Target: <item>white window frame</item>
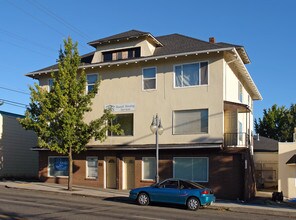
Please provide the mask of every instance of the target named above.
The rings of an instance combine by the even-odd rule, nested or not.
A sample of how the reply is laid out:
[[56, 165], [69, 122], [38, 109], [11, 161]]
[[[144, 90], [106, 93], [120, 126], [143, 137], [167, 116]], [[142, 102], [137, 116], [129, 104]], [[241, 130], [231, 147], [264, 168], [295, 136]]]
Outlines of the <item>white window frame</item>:
[[244, 99], [243, 92], [243, 86], [239, 80], [238, 82], [238, 99], [240, 103], [243, 103]]
[[205, 158], [207, 161], [207, 176], [206, 181], [200, 180], [193, 180], [191, 181], [198, 182], [209, 182], [209, 157], [173, 157], [173, 177], [176, 178], [175, 175], [175, 160], [176, 158], [195, 159], [201, 159]]
[[[48, 160], [47, 171], [47, 176], [50, 177], [55, 177], [64, 178], [68, 178], [68, 176], [51, 176], [50, 173], [50, 165], [49, 167], [50, 162], [50, 158], [67, 158], [68, 160], [68, 157], [66, 156], [48, 156]], [[68, 167], [69, 165], [69, 160], [68, 162]]]
[[[208, 60], [204, 60], [204, 61], [193, 62], [187, 63], [183, 63], [175, 64], [173, 67], [173, 81], [174, 89], [178, 89], [191, 88], [203, 86], [209, 86], [210, 72], [210, 64]], [[198, 85], [188, 86], [177, 87], [176, 84], [176, 72], [175, 70], [177, 66], [189, 65], [192, 64], [199, 64], [199, 83]], [[207, 66], [208, 70], [207, 75], [207, 84], [200, 84], [201, 82], [200, 65], [201, 63], [205, 63], [206, 61], [208, 65]]]
[[243, 123], [240, 121], [238, 121], [238, 123], [239, 133], [238, 131], [239, 137], [238, 139], [240, 142], [241, 145], [243, 142], [244, 137], [243, 133], [244, 135], [243, 130]]
[[[89, 85], [90, 86], [94, 86], [95, 84], [96, 83], [89, 84], [87, 80], [86, 80], [86, 93], [87, 95], [89, 91], [88, 90]], [[97, 81], [99, 78], [99, 74], [97, 73], [88, 73], [90, 74], [86, 74], [86, 79], [87, 79], [87, 76], [94, 75], [98, 76], [97, 77]]]
[[52, 85], [53, 87], [53, 79], [51, 78], [49, 79], [48, 80], [48, 92], [52, 91], [51, 90]]
[[[144, 158], [154, 158], [155, 160], [155, 167], [156, 165], [156, 157], [142, 157], [142, 171], [141, 180], [144, 181], [154, 181], [155, 179], [156, 178], [150, 179], [144, 179]], [[155, 171], [156, 173], [156, 170]]]
[[[86, 159], [86, 179], [98, 179], [98, 157], [96, 156], [87, 156]], [[89, 177], [89, 171], [88, 167], [89, 169], [88, 162], [89, 162], [88, 159], [95, 159], [96, 161], [97, 174], [96, 177]]]
[[[150, 66], [152, 67], [148, 67], [142, 68], [142, 91], [148, 91], [157, 90], [157, 67], [155, 66]], [[151, 69], [154, 68], [155, 70], [155, 78], [144, 78], [144, 70], [147, 69]], [[144, 81], [147, 80], [152, 80], [150, 79], [155, 79], [155, 88], [151, 89], [145, 89], [144, 86]]]
[[[200, 109], [189, 109], [177, 110], [173, 110], [172, 115], [173, 118], [172, 123], [172, 134], [175, 135], [188, 135], [203, 134], [209, 134], [209, 109], [207, 108], [204, 108]], [[184, 111], [195, 111], [193, 110], [199, 111], [203, 110], [207, 110], [208, 112], [208, 131], [206, 132], [196, 132], [185, 134], [180, 134], [175, 132], [175, 112]]]

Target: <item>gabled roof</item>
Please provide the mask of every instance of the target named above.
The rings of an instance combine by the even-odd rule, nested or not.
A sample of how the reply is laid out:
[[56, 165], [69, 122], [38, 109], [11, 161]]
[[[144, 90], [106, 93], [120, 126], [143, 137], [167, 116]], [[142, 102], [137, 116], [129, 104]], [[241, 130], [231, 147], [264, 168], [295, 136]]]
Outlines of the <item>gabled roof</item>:
[[285, 163], [288, 165], [296, 165], [296, 154], [295, 154]]
[[97, 45], [101, 45], [114, 42], [123, 40], [127, 40], [135, 38], [144, 37], [149, 37], [154, 41], [156, 45], [161, 46], [163, 45], [153, 37], [152, 33], [135, 30], [131, 30], [129, 31], [124, 32], [114, 35], [104, 38], [103, 38], [87, 43], [91, 46], [96, 47]]
[[278, 152], [278, 141], [277, 141], [273, 139], [261, 136], [259, 138], [256, 136], [253, 137], [254, 143], [254, 152]]
[[231, 44], [223, 42], [220, 42], [215, 44], [225, 47], [235, 47], [238, 52], [244, 63], [245, 64], [251, 63], [250, 62], [250, 60], [248, 55], [243, 46]]

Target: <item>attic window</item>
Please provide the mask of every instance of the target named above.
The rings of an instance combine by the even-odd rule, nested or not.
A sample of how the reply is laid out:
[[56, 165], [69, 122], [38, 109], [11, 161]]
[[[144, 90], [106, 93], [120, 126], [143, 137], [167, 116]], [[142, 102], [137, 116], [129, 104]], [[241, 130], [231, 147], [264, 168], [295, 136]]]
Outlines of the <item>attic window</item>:
[[132, 48], [120, 50], [112, 51], [103, 52], [103, 61], [106, 62], [110, 61], [119, 60], [129, 59], [136, 58], [140, 57], [140, 47], [136, 47], [138, 48]]

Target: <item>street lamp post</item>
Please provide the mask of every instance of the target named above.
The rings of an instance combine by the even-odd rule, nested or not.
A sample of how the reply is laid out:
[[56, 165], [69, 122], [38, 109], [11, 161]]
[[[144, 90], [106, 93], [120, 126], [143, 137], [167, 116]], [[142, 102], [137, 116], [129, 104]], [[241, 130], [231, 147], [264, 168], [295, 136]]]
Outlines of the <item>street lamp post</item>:
[[155, 117], [154, 115], [152, 121], [150, 128], [153, 134], [155, 134], [156, 142], [156, 175], [155, 180], [156, 178], [156, 183], [159, 183], [159, 150], [158, 139], [158, 135], [160, 135], [162, 134], [164, 130], [161, 123], [161, 119], [157, 116], [159, 115], [157, 113]]

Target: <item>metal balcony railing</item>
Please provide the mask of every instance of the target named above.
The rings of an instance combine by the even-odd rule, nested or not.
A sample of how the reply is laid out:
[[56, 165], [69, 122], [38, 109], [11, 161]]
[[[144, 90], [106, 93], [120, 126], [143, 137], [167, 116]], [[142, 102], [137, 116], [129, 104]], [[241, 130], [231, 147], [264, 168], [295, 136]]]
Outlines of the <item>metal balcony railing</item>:
[[224, 136], [224, 146], [235, 146], [246, 147], [250, 146], [250, 135], [244, 132], [240, 133], [225, 133]]

